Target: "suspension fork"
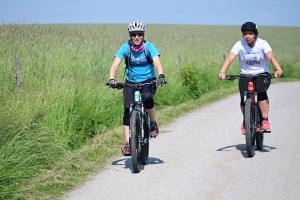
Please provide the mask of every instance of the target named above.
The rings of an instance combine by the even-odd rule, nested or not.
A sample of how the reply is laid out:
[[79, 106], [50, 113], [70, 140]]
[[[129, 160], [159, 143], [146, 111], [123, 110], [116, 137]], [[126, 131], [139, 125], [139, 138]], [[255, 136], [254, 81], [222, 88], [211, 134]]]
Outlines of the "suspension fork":
[[143, 104], [141, 99], [140, 96], [141, 94], [139, 93], [141, 92], [137, 93], [138, 98], [137, 96], [136, 100], [134, 95], [134, 100], [135, 102], [130, 105], [130, 113], [131, 113], [133, 109], [138, 110], [139, 116], [138, 116], [140, 120], [141, 134], [140, 141], [137, 141], [143, 145], [148, 141], [144, 140], [145, 135], [144, 126], [145, 121], [144, 116], [144, 115], [146, 111], [145, 112], [144, 104]]
[[141, 123], [142, 131], [142, 135], [141, 139], [143, 139], [145, 134], [144, 129], [144, 114], [145, 110], [143, 102], [141, 105], [141, 112], [140, 113], [141, 117], [140, 115], [141, 119]]
[[253, 115], [254, 127], [252, 128], [259, 128], [260, 126], [259, 111], [259, 107], [257, 106], [259, 106], [257, 102], [258, 102], [257, 99], [257, 92], [255, 90], [255, 86], [254, 81], [249, 81], [248, 84], [249, 97], [252, 99], [253, 99], [253, 105], [254, 117]]
[[143, 140], [143, 144], [147, 143], [149, 139], [149, 135], [150, 127], [148, 119], [148, 115], [145, 111], [143, 115], [143, 126], [144, 124], [143, 129], [144, 135]]
[[[143, 146], [144, 142], [143, 140], [144, 136], [144, 116], [143, 116], [145, 111], [143, 103], [141, 104], [140, 104], [136, 102], [135, 103], [131, 103], [130, 106], [129, 110], [130, 116], [133, 110], [139, 111], [138, 112], [138, 117], [140, 120], [141, 133], [140, 137], [141, 135], [140, 141], [137, 141], [140, 143], [141, 141]], [[131, 127], [128, 128], [131, 129]]]
[[[254, 102], [254, 126], [255, 128], [259, 128], [260, 127], [260, 123], [259, 110], [260, 109], [258, 104], [256, 100]], [[255, 96], [257, 96], [256, 94]]]

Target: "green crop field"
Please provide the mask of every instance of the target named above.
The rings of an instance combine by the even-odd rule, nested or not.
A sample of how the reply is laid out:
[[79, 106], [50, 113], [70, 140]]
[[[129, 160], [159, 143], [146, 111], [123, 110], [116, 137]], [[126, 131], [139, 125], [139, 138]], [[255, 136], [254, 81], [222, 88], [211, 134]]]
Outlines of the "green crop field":
[[[123, 145], [122, 117], [123, 113], [122, 91], [109, 89], [104, 85], [108, 80], [108, 72], [115, 53], [121, 45], [129, 39], [125, 24], [106, 25], [102, 24], [54, 25], [11, 25], [0, 26], [0, 127], [0, 199], [57, 199], [81, 183], [89, 176], [100, 171], [108, 160], [120, 155], [120, 149]], [[223, 62], [234, 44], [242, 38], [239, 26], [170, 25], [150, 25], [147, 28], [145, 39], [151, 41], [161, 53], [161, 59], [168, 84], [158, 89], [155, 98], [160, 125], [166, 125], [174, 119], [188, 112], [237, 92], [237, 82], [220, 81], [217, 76]], [[284, 72], [284, 78], [271, 80], [275, 82], [300, 81], [300, 27], [259, 27], [259, 37], [268, 41]], [[16, 73], [16, 59], [20, 59], [22, 84], [17, 86]], [[237, 58], [227, 72], [234, 74], [240, 73]], [[122, 62], [117, 74], [117, 81], [124, 81], [124, 67]], [[271, 73], [274, 69], [270, 64]], [[180, 57], [181, 63], [177, 63]]]

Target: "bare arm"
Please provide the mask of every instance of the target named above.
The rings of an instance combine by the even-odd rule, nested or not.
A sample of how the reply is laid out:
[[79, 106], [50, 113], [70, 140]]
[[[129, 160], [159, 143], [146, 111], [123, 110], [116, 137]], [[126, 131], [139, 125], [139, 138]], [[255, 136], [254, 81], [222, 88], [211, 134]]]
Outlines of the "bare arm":
[[162, 65], [160, 59], [160, 57], [159, 56], [155, 56], [153, 59], [153, 63], [157, 71], [158, 75], [163, 74], [164, 74]]
[[275, 58], [273, 52], [274, 51], [270, 51], [266, 53], [266, 55], [269, 61], [271, 62], [275, 69], [276, 70], [274, 74], [276, 76], [274, 77], [278, 77], [282, 76], [283, 72], [279, 64]]
[[117, 72], [119, 66], [121, 62], [121, 59], [117, 57], [115, 57], [111, 66], [110, 70], [109, 79], [115, 79], [115, 78], [116, 70]]
[[230, 52], [229, 56], [227, 58], [223, 64], [223, 65], [220, 72], [218, 76], [221, 79], [225, 79], [226, 71], [234, 60], [235, 60], [236, 56], [237, 55], [232, 52]]

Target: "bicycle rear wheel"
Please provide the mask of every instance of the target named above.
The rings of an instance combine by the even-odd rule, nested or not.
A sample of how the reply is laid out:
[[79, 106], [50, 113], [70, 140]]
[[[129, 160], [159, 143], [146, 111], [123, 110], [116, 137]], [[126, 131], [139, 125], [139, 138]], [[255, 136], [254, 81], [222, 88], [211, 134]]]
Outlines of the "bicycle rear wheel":
[[133, 169], [135, 173], [139, 173], [141, 170], [141, 128], [139, 112], [137, 111], [132, 111], [130, 119], [130, 133], [131, 147], [132, 161]]
[[[262, 132], [257, 132], [255, 133], [256, 143], [256, 148], [257, 150], [261, 150], [263, 149], [264, 137], [264, 133]], [[257, 107], [258, 111], [258, 122], [260, 126], [262, 121], [262, 116], [261, 111], [259, 107], [259, 106]]]
[[245, 124], [246, 136], [246, 145], [247, 153], [249, 157], [253, 157], [255, 154], [255, 146], [254, 127], [254, 113], [253, 106], [254, 103], [252, 99], [248, 98], [246, 101], [245, 105], [244, 116]]
[[143, 146], [142, 144], [141, 150], [142, 148], [141, 159], [141, 164], [143, 165], [147, 165], [148, 161], [149, 144], [149, 142], [145, 143]]
[[256, 146], [257, 150], [262, 150], [263, 148], [264, 137], [264, 133], [260, 132], [259, 133], [255, 133], [256, 141]]
[[141, 157], [142, 155], [141, 161], [142, 159], [142, 165], [144, 165], [148, 164], [149, 148], [149, 131], [150, 131], [148, 119], [147, 114], [145, 114], [144, 117], [144, 128], [143, 126], [144, 130], [144, 140], [141, 150], [142, 148]]

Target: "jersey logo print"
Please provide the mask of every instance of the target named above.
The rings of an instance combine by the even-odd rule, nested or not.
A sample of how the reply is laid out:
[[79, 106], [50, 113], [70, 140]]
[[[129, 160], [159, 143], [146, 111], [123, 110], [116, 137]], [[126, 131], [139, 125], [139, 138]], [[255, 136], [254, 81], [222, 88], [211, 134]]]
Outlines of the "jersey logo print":
[[256, 59], [258, 58], [256, 57], [251, 58], [253, 59], [247, 59], [246, 62], [247, 65], [251, 65], [260, 64], [260, 61]]
[[141, 55], [140, 57], [134, 57], [132, 54], [131, 56], [130, 63], [131, 65], [135, 65], [146, 64], [147, 63], [147, 59], [146, 59], [145, 55]]
[[260, 64], [260, 61], [259, 60], [255, 55], [259, 54], [259, 52], [245, 52], [244, 54], [246, 58], [246, 63], [247, 65], [251, 65]]

